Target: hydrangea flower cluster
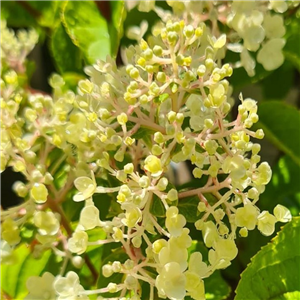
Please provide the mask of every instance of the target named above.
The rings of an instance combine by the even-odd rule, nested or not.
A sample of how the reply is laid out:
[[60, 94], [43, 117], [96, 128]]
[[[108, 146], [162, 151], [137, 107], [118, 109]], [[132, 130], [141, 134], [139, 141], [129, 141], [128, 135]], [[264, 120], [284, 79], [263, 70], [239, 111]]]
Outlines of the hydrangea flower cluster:
[[[285, 28], [282, 14], [286, 12], [290, 6], [297, 5], [297, 1], [275, 1], [271, 0], [267, 1], [218, 1], [215, 4], [210, 1], [201, 1], [201, 3], [194, 1], [166, 1], [173, 10], [173, 13], [193, 24], [199, 24], [204, 21], [210, 20], [212, 26], [211, 28], [213, 35], [217, 35], [221, 32], [219, 24], [228, 26], [227, 43], [223, 50], [223, 55], [228, 50], [240, 54], [240, 60], [232, 67], [243, 67], [249, 76], [255, 76], [256, 61], [261, 64], [268, 71], [274, 70], [281, 66], [284, 60], [282, 50], [285, 44]], [[153, 10], [163, 19], [169, 18], [170, 14], [155, 5], [155, 1], [131, 1], [127, 8], [131, 10], [133, 6], [138, 4], [138, 9], [145, 12]], [[256, 57], [253, 55], [257, 53]]]
[[[17, 182], [14, 187], [18, 195], [28, 200], [19, 206], [3, 212], [2, 237], [6, 261], [10, 262], [13, 249], [20, 241], [20, 230], [27, 221], [36, 227], [34, 255], [38, 257], [49, 248], [65, 260], [60, 274], [55, 277], [48, 273], [28, 279], [27, 286], [30, 299], [69, 299], [88, 299], [88, 295], [99, 294], [99, 299], [141, 299], [143, 295], [142, 282], [150, 285], [150, 300], [157, 293], [160, 298], [179, 300], [189, 296], [196, 300], [205, 299], [205, 288], [203, 279], [208, 277], [216, 270], [226, 268], [237, 255], [238, 251], [235, 241], [237, 235], [244, 237], [257, 227], [263, 235], [272, 235], [276, 222], [288, 222], [291, 218], [289, 211], [281, 205], [276, 205], [273, 214], [259, 210], [256, 204], [271, 176], [270, 166], [259, 158], [260, 144], [251, 142], [251, 138], [261, 139], [264, 135], [263, 130], [251, 131], [252, 125], [258, 121], [257, 106], [254, 100], [240, 96], [237, 119], [231, 121], [228, 116], [233, 103], [228, 79], [233, 73], [231, 65], [221, 63], [228, 36], [224, 34], [214, 37], [203, 22], [196, 22], [195, 26], [185, 22], [169, 20], [155, 35], [125, 50], [126, 66], [118, 68], [113, 60], [100, 61], [85, 70], [90, 78], [79, 82], [77, 94], [65, 90], [63, 79], [57, 75], [52, 76], [50, 83], [54, 90], [53, 97], [40, 94], [27, 94], [18, 89], [18, 76], [13, 64], [2, 70], [3, 76], [1, 94], [1, 122], [3, 132], [1, 138], [1, 172], [8, 166], [25, 175], [27, 183]], [[82, 266], [84, 254], [90, 246], [101, 246], [108, 243], [117, 243], [126, 255], [126, 259], [106, 262], [102, 267], [102, 276], [108, 278], [115, 274], [122, 274], [120, 282], [112, 282], [100, 289], [84, 290], [76, 273], [71, 271], [64, 276], [66, 264], [70, 260], [76, 268]], [[198, 218], [193, 224], [202, 234], [204, 244], [208, 250], [208, 261], [203, 261], [203, 253], [196, 251], [189, 255], [188, 250], [192, 244], [186, 217], [177, 204], [189, 197], [198, 197]], [[193, 178], [205, 183], [198, 187], [181, 189], [173, 185], [168, 175], [172, 162], [191, 161]], [[73, 232], [60, 205], [66, 200], [73, 183], [77, 191], [73, 197], [74, 203], [85, 202]], [[100, 213], [95, 203], [95, 194], [109, 194], [114, 199], [107, 217], [100, 219]], [[100, 227], [107, 237], [89, 242], [89, 232]], [[50, 158], [54, 150], [62, 156], [59, 160]], [[155, 212], [154, 204], [163, 208], [160, 217]], [[41, 286], [37, 295], [33, 288], [35, 284]], [[21, 101], [27, 101], [25, 108], [20, 106]], [[59, 183], [52, 179], [60, 175]]]

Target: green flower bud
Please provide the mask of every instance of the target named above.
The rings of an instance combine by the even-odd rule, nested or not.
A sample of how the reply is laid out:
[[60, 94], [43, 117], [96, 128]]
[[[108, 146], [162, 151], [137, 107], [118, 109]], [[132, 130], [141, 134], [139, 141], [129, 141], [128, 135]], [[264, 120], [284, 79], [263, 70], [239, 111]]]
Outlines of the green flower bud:
[[199, 202], [198, 207], [197, 205], [197, 209], [200, 211], [198, 212], [205, 212], [206, 210], [206, 206], [204, 202]]
[[38, 203], [41, 204], [47, 201], [48, 191], [44, 184], [39, 183], [35, 183], [30, 192], [31, 197]]
[[197, 27], [195, 31], [195, 35], [198, 37], [201, 37], [203, 34], [203, 29], [199, 27]]
[[168, 184], [168, 179], [164, 177], [162, 178], [161, 178], [157, 184], [157, 188], [161, 191], [164, 191], [166, 188]]
[[114, 273], [111, 265], [107, 264], [106, 264], [102, 266], [102, 272], [103, 276], [107, 278], [109, 277]]
[[192, 175], [196, 178], [201, 178], [203, 174], [203, 171], [199, 168], [195, 168], [192, 173], [194, 174]]
[[160, 92], [160, 87], [154, 82], [152, 82], [149, 88], [149, 93], [155, 96], [157, 96]]
[[159, 144], [164, 142], [165, 141], [164, 137], [161, 132], [156, 132], [154, 135], [154, 141]]
[[147, 95], [143, 94], [145, 95], [143, 95], [139, 98], [139, 102], [142, 104], [147, 104], [148, 103], [148, 99]]
[[154, 155], [158, 156], [162, 154], [163, 153], [163, 149], [158, 145], [153, 145], [151, 150]]
[[145, 58], [141, 57], [137, 60], [137, 64], [142, 67], [145, 67], [146, 63], [146, 62]]
[[126, 72], [129, 76], [131, 71], [134, 67], [133, 66], [133, 65], [130, 64], [126, 66]]
[[183, 33], [185, 37], [190, 38], [194, 35], [194, 29], [192, 25], [188, 25], [184, 27]]
[[247, 237], [248, 235], [248, 229], [245, 227], [244, 227], [240, 229], [239, 232], [240, 236], [243, 237]]
[[162, 56], [163, 51], [162, 47], [161, 47], [157, 45], [155, 45], [153, 49], [153, 53], [157, 56]]
[[158, 81], [163, 83], [166, 82], [166, 74], [163, 72], [159, 72], [156, 77]]
[[149, 73], [153, 73], [154, 71], [154, 67], [151, 65], [146, 65], [145, 70]]
[[175, 121], [176, 117], [176, 113], [174, 111], [170, 111], [167, 115], [167, 117], [170, 123], [173, 123]]
[[147, 49], [143, 52], [143, 56], [145, 59], [146, 60], [151, 60], [153, 56], [153, 51], [149, 48]]
[[138, 69], [134, 67], [132, 68], [131, 69], [129, 73], [130, 77], [134, 79], [138, 79], [140, 75]]
[[129, 163], [125, 165], [124, 168], [124, 172], [127, 174], [132, 174], [134, 170], [134, 165], [131, 163]]
[[149, 186], [150, 182], [150, 181], [149, 177], [148, 177], [144, 175], [139, 179], [139, 182], [138, 182], [140, 186], [140, 187], [145, 188], [147, 188]]
[[255, 133], [255, 138], [259, 139], [263, 139], [264, 137], [264, 133], [262, 129], [258, 129]]
[[197, 70], [197, 74], [199, 77], [203, 77], [206, 72], [206, 66], [204, 65], [200, 65]]
[[171, 189], [167, 194], [167, 199], [171, 201], [179, 200], [178, 199], [178, 194], [177, 190], [173, 189]]
[[12, 85], [17, 84], [18, 80], [18, 76], [16, 72], [13, 70], [9, 70], [11, 71], [6, 72], [4, 76], [4, 79], [7, 84], [11, 84]]
[[54, 74], [50, 77], [49, 82], [50, 86], [55, 89], [58, 88], [62, 87], [65, 83], [62, 77], [57, 74]]
[[126, 114], [122, 112], [121, 114], [117, 116], [117, 120], [120, 125], [125, 125], [127, 123], [128, 119], [127, 114]]

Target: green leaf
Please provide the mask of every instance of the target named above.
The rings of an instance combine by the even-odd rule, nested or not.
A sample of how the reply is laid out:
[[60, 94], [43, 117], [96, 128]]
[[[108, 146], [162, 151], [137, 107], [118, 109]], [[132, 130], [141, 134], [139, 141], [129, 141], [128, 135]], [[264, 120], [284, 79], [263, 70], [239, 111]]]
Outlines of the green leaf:
[[122, 37], [124, 32], [123, 31], [123, 24], [126, 17], [125, 1], [109, 1], [109, 4], [111, 8], [112, 14], [111, 18], [112, 18], [111, 22], [108, 23], [108, 27], [111, 39], [111, 52], [113, 57], [116, 57], [119, 48], [120, 40]]
[[53, 28], [60, 22], [60, 10], [63, 3], [62, 1], [4, 1], [1, 6], [1, 15], [7, 19], [9, 26], [18, 27], [35, 27], [36, 29], [40, 26], [44, 27]]
[[168, 93], [164, 93], [158, 96], [153, 99], [154, 103], [159, 103], [159, 104], [164, 102], [165, 101], [170, 97]]
[[61, 5], [62, 7], [63, 2], [61, 1], [26, 1], [27, 8], [28, 7], [29, 7], [28, 11], [35, 11], [40, 14], [39, 15], [36, 19], [39, 24], [43, 27], [54, 28], [60, 21]]
[[289, 208], [294, 216], [300, 213], [300, 201], [295, 197], [293, 197], [295, 194], [300, 193], [300, 188], [299, 184], [300, 180], [300, 168], [289, 156], [285, 155], [286, 156], [281, 157], [277, 164], [273, 168], [273, 173], [271, 181], [266, 187], [265, 191], [260, 197], [259, 204], [260, 208], [267, 209], [269, 210], [274, 208], [274, 204], [281, 204]]
[[152, 147], [153, 143], [151, 137], [155, 132], [154, 130], [144, 127], [140, 127], [137, 131], [137, 132], [132, 135], [133, 138], [138, 139], [142, 139], [146, 145], [150, 148]]
[[[252, 77], [249, 76], [243, 67], [237, 68], [235, 68], [233, 73], [231, 77], [230, 78], [230, 84], [233, 86], [234, 90], [238, 90], [248, 85], [251, 85], [265, 78], [271, 74], [273, 72], [267, 71], [265, 70], [261, 64], [257, 64], [255, 68], [255, 75]], [[228, 63], [232, 63], [236, 62], [240, 60], [240, 54], [232, 52], [233, 51], [227, 51], [226, 53], [226, 57], [224, 58], [224, 62]]]
[[24, 8], [24, 4], [20, 1], [2, 1], [1, 4], [1, 19], [6, 19], [9, 27], [32, 27], [37, 26], [37, 23], [35, 18], [29, 11]]
[[[131, 136], [136, 139], [141, 139], [145, 137], [146, 136], [150, 136], [154, 134], [156, 132], [153, 130], [142, 126], [137, 130], [138, 131]], [[128, 128], [129, 130], [129, 127]]]
[[198, 196], [191, 196], [193, 197], [182, 198], [184, 199], [179, 199], [178, 204], [178, 209], [180, 213], [181, 214], [186, 218], [187, 222], [194, 222], [198, 220], [198, 211], [197, 207], [199, 202], [199, 200]]
[[266, 136], [276, 147], [284, 152], [288, 155], [300, 166], [300, 138], [299, 140], [300, 132], [300, 114], [298, 110], [292, 106], [281, 102], [275, 101], [271, 101], [260, 104], [258, 109], [259, 121], [254, 128], [262, 128], [264, 131]]
[[204, 175], [199, 179], [197, 179], [193, 178], [189, 181], [183, 184], [178, 187], [178, 191], [182, 192], [183, 191], [187, 189], [194, 188], [199, 188], [204, 186], [208, 179], [208, 176]]
[[76, 93], [77, 91], [78, 82], [81, 80], [86, 79], [86, 76], [77, 73], [71, 72], [67, 72], [63, 74], [62, 73], [62, 77], [65, 82], [65, 84], [63, 88], [66, 88], [66, 90], [71, 90]]
[[[91, 263], [97, 271], [97, 272], [101, 273], [101, 269], [99, 269], [102, 263], [103, 246], [99, 246], [97, 245], [95, 246], [89, 246], [85, 254], [89, 259]], [[85, 281], [84, 283], [86, 287], [91, 288], [93, 284], [94, 278], [91, 277], [91, 272], [87, 265], [88, 264], [84, 264], [80, 270], [80, 278], [84, 277]], [[87, 231], [89, 238], [88, 237], [89, 242], [100, 240], [104, 240], [106, 238], [106, 234], [102, 228], [95, 228], [95, 229]], [[100, 273], [99, 276], [103, 276]]]
[[226, 300], [229, 295], [231, 291], [231, 289], [227, 282], [225, 281], [221, 275], [221, 272], [217, 270], [209, 277], [204, 279], [205, 289], [205, 294], [206, 300]]
[[[137, 7], [134, 7], [133, 9], [127, 12], [127, 16], [125, 20], [123, 25], [125, 33], [126, 33], [128, 29], [133, 26], [140, 26], [141, 22], [145, 21], [149, 24], [154, 24], [159, 21], [161, 21], [157, 14], [152, 10], [148, 12], [142, 12], [138, 11]], [[126, 34], [123, 37], [121, 42], [122, 46], [129, 46], [133, 44], [133, 40], [130, 39], [126, 37]], [[149, 26], [146, 33], [145, 32], [144, 38], [148, 38], [147, 37], [151, 32], [151, 27], [153, 26]], [[157, 1], [157, 3], [161, 2], [165, 2], [163, 1]]]
[[[289, 60], [300, 72], [300, 42], [299, 44], [300, 36], [300, 20], [299, 13], [296, 13], [295, 12], [294, 17], [290, 23], [286, 26], [287, 35], [286, 44], [283, 50], [286, 59]], [[299, 12], [299, 8], [298, 7], [298, 12]]]
[[95, 204], [95, 206], [99, 209], [100, 215], [100, 219], [106, 219], [106, 218], [108, 214], [111, 203], [114, 199], [111, 194], [94, 194], [93, 196], [93, 200]]
[[162, 202], [158, 196], [154, 194], [153, 197], [152, 202], [150, 207], [150, 211], [152, 215], [159, 217], [165, 217], [166, 213], [166, 210]]
[[62, 74], [68, 72], [75, 72], [82, 73], [83, 63], [83, 59], [82, 54], [79, 48], [75, 46], [66, 31], [63, 25], [59, 24], [54, 30], [50, 38], [50, 50], [56, 66], [56, 69]]
[[261, 85], [263, 94], [263, 100], [285, 100], [285, 96], [287, 95], [291, 88], [293, 83], [294, 75], [294, 67], [291, 63], [287, 61], [281, 67], [277, 69], [273, 72], [267, 77], [261, 81]]
[[32, 255], [29, 247], [24, 244], [14, 250], [14, 255], [16, 256], [17, 262], [12, 265], [1, 265], [1, 287], [5, 294], [9, 295], [11, 299], [23, 299], [28, 292], [26, 288], [26, 283], [27, 279], [31, 276], [40, 276], [46, 265], [50, 256], [51, 251], [46, 251], [40, 259], [35, 259]]
[[88, 64], [92, 64], [95, 63], [97, 59], [105, 60], [107, 55], [111, 54], [110, 45], [110, 39], [106, 20], [101, 16], [95, 3], [91, 1], [67, 1], [63, 8], [62, 20], [67, 32], [74, 44], [80, 48]]
[[300, 250], [299, 246], [300, 234], [300, 217], [296, 217], [288, 224], [282, 230], [269, 244], [261, 249], [252, 259], [252, 261], [245, 271], [241, 274], [241, 279], [237, 287], [235, 300], [268, 300], [291, 299], [291, 297], [300, 293], [300, 288], [299, 284], [300, 280]]

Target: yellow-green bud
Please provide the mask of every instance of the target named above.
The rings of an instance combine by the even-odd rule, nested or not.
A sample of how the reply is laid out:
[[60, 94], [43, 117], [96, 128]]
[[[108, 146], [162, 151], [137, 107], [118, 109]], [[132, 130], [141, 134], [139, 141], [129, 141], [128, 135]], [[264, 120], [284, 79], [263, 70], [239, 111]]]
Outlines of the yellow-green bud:
[[138, 69], [134, 67], [130, 70], [129, 74], [130, 76], [130, 77], [134, 79], [138, 79], [140, 75]]
[[167, 194], [167, 199], [171, 201], [174, 201], [178, 199], [178, 194], [177, 190], [173, 189], [171, 189]]
[[163, 134], [160, 132], [156, 132], [154, 135], [154, 141], [159, 144], [164, 142], [165, 140]]
[[264, 137], [264, 133], [262, 129], [258, 129], [255, 133], [255, 138], [259, 139], [263, 139]]
[[153, 56], [153, 51], [152, 50], [148, 48], [149, 49], [147, 49], [143, 52], [143, 56], [145, 59], [146, 60], [151, 60]]
[[191, 38], [194, 34], [194, 29], [192, 25], [188, 25], [184, 27], [183, 33], [187, 38]]
[[161, 47], [157, 45], [155, 47], [154, 45], [153, 52], [156, 56], [162, 56], [163, 51], [162, 47]]
[[164, 177], [162, 178], [161, 178], [157, 184], [157, 188], [161, 191], [164, 191], [166, 188], [168, 184], [168, 179]]
[[166, 74], [163, 72], [158, 72], [156, 77], [158, 81], [164, 83], [166, 80]]
[[129, 163], [125, 165], [124, 168], [124, 172], [127, 174], [132, 174], [134, 170], [134, 165], [131, 163]]
[[120, 125], [125, 125], [127, 123], [128, 119], [127, 114], [123, 112], [121, 114], [117, 116], [117, 120]]

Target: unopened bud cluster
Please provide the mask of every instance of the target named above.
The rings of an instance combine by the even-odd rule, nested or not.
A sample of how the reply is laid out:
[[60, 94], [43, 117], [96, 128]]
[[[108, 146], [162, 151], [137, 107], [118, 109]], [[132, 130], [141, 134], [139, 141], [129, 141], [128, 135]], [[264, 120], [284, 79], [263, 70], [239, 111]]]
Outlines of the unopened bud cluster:
[[[268, 0], [270, 1], [218, 1], [211, 6], [211, 1], [180, 1], [166, 0], [167, 4], [172, 8], [174, 14], [183, 19], [189, 20], [195, 24], [208, 20], [213, 23], [212, 30], [213, 34], [219, 34], [224, 30], [220, 25], [227, 27], [227, 43], [223, 50], [219, 55], [223, 58], [227, 50], [237, 53], [240, 57], [239, 61], [235, 63], [235, 67], [243, 67], [249, 76], [255, 76], [255, 68], [257, 63], [261, 64], [265, 70], [269, 71], [274, 70], [281, 66], [284, 61], [283, 48], [285, 44], [284, 36], [286, 32], [283, 15], [290, 7], [292, 9], [298, 5], [298, 1]], [[141, 11], [148, 11], [153, 10], [163, 19], [169, 18], [169, 11], [165, 11], [160, 8], [155, 1], [144, 1], [139, 3], [138, 8]], [[174, 39], [172, 32], [168, 37]], [[186, 34], [189, 34], [189, 30], [186, 30]], [[127, 36], [132, 37], [131, 32]]]

